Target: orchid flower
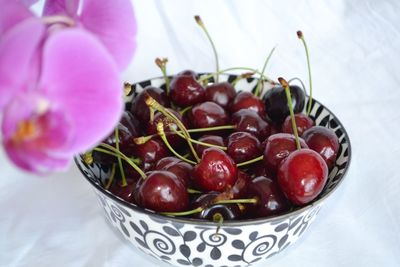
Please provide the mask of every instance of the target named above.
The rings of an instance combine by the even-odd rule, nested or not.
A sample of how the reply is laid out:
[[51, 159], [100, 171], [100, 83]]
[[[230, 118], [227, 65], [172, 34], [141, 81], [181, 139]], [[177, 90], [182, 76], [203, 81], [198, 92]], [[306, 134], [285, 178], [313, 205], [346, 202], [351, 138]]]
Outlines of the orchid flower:
[[[107, 35], [110, 40], [115, 37], [114, 44], [119, 43], [117, 33], [122, 34], [120, 29], [113, 28], [110, 34], [79, 26], [85, 17], [83, 12], [80, 17], [59, 15], [37, 18], [18, 1], [0, 1], [7, 12], [0, 12], [0, 115], [2, 112], [1, 135], [3, 145], [8, 156], [18, 167], [31, 172], [46, 172], [66, 169], [74, 155], [85, 151], [95, 145], [112, 131], [119, 119], [123, 109], [122, 92], [122, 84], [119, 78], [119, 72], [133, 54], [135, 43], [127, 43], [125, 48], [127, 59], [119, 61], [123, 52], [111, 53], [119, 45], [113, 46], [111, 41], [106, 42], [100, 36]], [[87, 7], [85, 12], [99, 20], [115, 13], [103, 8], [105, 0], [95, 1], [101, 7], [93, 8]], [[135, 26], [132, 7], [117, 11], [124, 17], [130, 17], [133, 36], [128, 37], [134, 40]], [[66, 1], [70, 3], [78, 3], [78, 1]], [[128, 0], [118, 2], [130, 3]], [[114, 9], [113, 5], [107, 8]]]

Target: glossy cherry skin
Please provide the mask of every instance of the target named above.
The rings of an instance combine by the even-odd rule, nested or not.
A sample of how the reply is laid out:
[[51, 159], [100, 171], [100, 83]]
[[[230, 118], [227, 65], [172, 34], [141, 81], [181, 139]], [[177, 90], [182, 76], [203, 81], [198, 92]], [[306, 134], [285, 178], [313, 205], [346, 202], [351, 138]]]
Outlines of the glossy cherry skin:
[[296, 205], [303, 205], [309, 203], [317, 197], [321, 192], [326, 183], [328, 175], [328, 168], [323, 158], [316, 152], [310, 149], [301, 149], [293, 152], [282, 162], [278, 169], [277, 178], [278, 183], [282, 191], [291, 202]]
[[259, 140], [254, 136], [249, 133], [245, 132], [236, 132], [231, 134], [228, 138], [227, 151], [228, 155], [237, 163], [239, 163], [250, 160], [257, 157], [257, 156], [261, 155], [261, 148]]
[[247, 194], [247, 188], [251, 181], [251, 177], [245, 172], [241, 170], [238, 170], [237, 178], [236, 182], [232, 188], [231, 188], [230, 192], [232, 192], [232, 195], [234, 199], [246, 198]]
[[253, 218], [268, 217], [274, 215], [280, 214], [289, 210], [290, 208], [290, 204], [289, 202], [281, 191], [277, 183], [274, 181], [264, 176], [260, 176], [253, 179], [248, 186], [247, 192], [247, 198], [253, 198], [257, 199], [257, 203], [255, 204], [248, 205], [248, 217]]
[[[265, 104], [266, 110], [265, 110], [269, 118], [274, 122], [278, 124], [281, 124], [289, 114], [290, 114], [285, 91], [283, 87], [280, 86], [269, 89], [263, 97], [263, 100]], [[296, 86], [290, 86], [290, 89], [293, 107], [294, 113], [298, 113], [302, 111], [304, 107], [305, 103], [305, 95], [303, 91], [300, 87]]]
[[[147, 134], [150, 135], [158, 134], [157, 125], [157, 123], [162, 122], [164, 126], [164, 131], [169, 142], [172, 146], [176, 146], [180, 144], [180, 143], [185, 140], [172, 132], [171, 127], [176, 130], [180, 130], [179, 129], [175, 122], [163, 114], [159, 112], [158, 112], [156, 113], [155, 113], [153, 121], [149, 121], [147, 125]], [[183, 120], [181, 114], [174, 110], [168, 108], [168, 110], [172, 112], [176, 117], [178, 119], [182, 122], [183, 122]]]
[[241, 92], [236, 95], [236, 96], [232, 103], [231, 108], [231, 113], [234, 113], [240, 110], [245, 109], [250, 110], [256, 112], [261, 118], [265, 117], [265, 108], [266, 108], [264, 103], [261, 99], [254, 95], [250, 92]]
[[137, 183], [137, 179], [126, 178], [126, 182], [127, 180], [127, 185], [123, 187], [121, 183], [121, 181], [119, 181], [115, 183], [110, 187], [109, 191], [115, 195], [123, 199], [128, 202], [132, 203], [136, 203], [134, 197], [134, 193]]
[[169, 151], [168, 149], [164, 144], [162, 140], [158, 139], [151, 139], [145, 143], [140, 145], [136, 145], [134, 152], [134, 156], [139, 157], [142, 161], [144, 168], [146, 171], [152, 168], [158, 160], [169, 155]]
[[237, 179], [237, 169], [236, 165], [232, 159], [225, 153], [221, 150], [216, 148], [208, 148], [203, 152], [201, 160], [198, 164], [194, 166], [192, 173], [192, 179], [199, 189], [207, 191], [216, 191], [221, 192], [234, 185]]
[[236, 125], [236, 131], [247, 132], [257, 137], [261, 142], [269, 136], [271, 132], [271, 128], [268, 122], [264, 120], [256, 113], [250, 110], [243, 109], [234, 113], [231, 118], [231, 123]]
[[[294, 116], [297, 128], [298, 135], [302, 137], [303, 132], [310, 128], [315, 124], [313, 120], [310, 117], [303, 113], [298, 113], [294, 115]], [[291, 122], [291, 119], [290, 114], [285, 120], [282, 126], [282, 132], [287, 133], [293, 134], [293, 130]]]
[[236, 92], [234, 88], [230, 83], [226, 82], [222, 82], [218, 83], [215, 83], [206, 87], [205, 92], [205, 100], [214, 102], [226, 109], [227, 109], [235, 97], [236, 96]]
[[175, 174], [180, 181], [181, 181], [186, 188], [190, 185], [190, 176], [193, 166], [188, 163], [181, 160], [175, 157], [165, 157], [158, 161], [155, 167], [154, 166], [154, 170], [162, 170], [169, 171]]
[[128, 128], [128, 129], [134, 137], [141, 136], [142, 132], [141, 130], [141, 126], [139, 121], [132, 113], [128, 111], [124, 111], [121, 118], [120, 123], [123, 125]]
[[197, 75], [198, 76], [196, 72], [192, 70], [185, 70], [180, 72], [175, 76], [191, 76], [195, 79], [197, 79]]
[[205, 89], [200, 85], [192, 75], [175, 75], [171, 81], [170, 86], [170, 96], [173, 102], [180, 107], [184, 107], [194, 105], [200, 103], [204, 100], [205, 93]]
[[315, 151], [320, 154], [327, 164], [329, 169], [334, 166], [339, 148], [339, 141], [335, 133], [332, 129], [320, 126], [315, 126], [305, 131], [302, 136], [309, 148]]
[[[285, 133], [280, 133], [278, 134], [272, 135], [267, 139], [264, 150], [264, 161], [266, 172], [270, 175], [276, 174], [279, 165], [289, 154], [297, 149], [294, 135]], [[302, 138], [299, 138], [300, 144], [302, 148], [309, 148], [305, 142]]]
[[217, 104], [213, 102], [208, 101], [196, 105], [189, 111], [190, 113], [189, 117], [194, 128], [204, 128], [217, 126], [226, 125], [229, 121], [229, 117], [226, 111], [222, 107]]
[[142, 123], [146, 126], [150, 118], [150, 113], [149, 108], [145, 102], [145, 98], [146, 94], [150, 95], [153, 98], [160, 104], [165, 107], [170, 107], [170, 101], [165, 91], [161, 89], [156, 87], [148, 86], [134, 98], [132, 103], [131, 110], [132, 114]]
[[222, 216], [223, 220], [232, 220], [241, 218], [242, 212], [237, 204], [212, 204], [217, 197], [219, 193], [211, 192], [209, 193], [203, 194], [196, 198], [192, 203], [192, 208], [204, 207], [204, 208], [201, 212], [194, 215], [195, 218], [211, 220], [212, 221], [216, 221], [218, 217], [216, 216]]
[[181, 182], [172, 172], [166, 171], [151, 171], [148, 175], [140, 184], [138, 188], [136, 197], [138, 205], [157, 212], [178, 212], [187, 210], [189, 206], [189, 198], [186, 187]]
[[[198, 141], [210, 144], [221, 146], [225, 146], [225, 144], [224, 140], [221, 136], [213, 135], [204, 135], [198, 139]], [[209, 148], [208, 146], [204, 146], [199, 144], [193, 144], [195, 145], [195, 149], [199, 156], [200, 154], [200, 157], [203, 153], [205, 149]]]

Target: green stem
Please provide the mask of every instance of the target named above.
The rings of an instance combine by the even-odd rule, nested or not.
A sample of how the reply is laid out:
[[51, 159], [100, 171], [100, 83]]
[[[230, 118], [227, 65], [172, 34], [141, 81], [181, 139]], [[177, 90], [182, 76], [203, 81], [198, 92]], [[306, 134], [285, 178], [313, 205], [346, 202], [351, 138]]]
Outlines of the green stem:
[[[273, 47], [264, 63], [261, 73], [262, 78], [263, 77], [265, 72], [265, 70], [268, 64], [270, 59], [274, 52], [276, 48], [277, 47]], [[262, 88], [261, 90], [263, 83], [264, 85], [264, 80], [260, 78], [257, 84], [256, 90], [254, 95], [258, 97], [262, 94]]]
[[[131, 159], [121, 152], [115, 149], [114, 147], [104, 143], [101, 143], [98, 145], [108, 149], [117, 154], [115, 156], [119, 155], [123, 159], [139, 173], [143, 179], [146, 179], [147, 177], [145, 173], [134, 163], [133, 163]], [[107, 154], [111, 154], [109, 151], [98, 148], [93, 149]], [[113, 153], [112, 155], [114, 155]]]
[[259, 161], [263, 160], [263, 156], [259, 156], [259, 157], [252, 159], [248, 161], [242, 162], [237, 164], [237, 167], [239, 167], [254, 163]]
[[190, 133], [194, 133], [210, 131], [226, 130], [229, 129], [236, 129], [236, 125], [225, 125], [223, 126], [219, 126], [204, 128], [188, 129], [189, 134]]
[[189, 107], [186, 107], [178, 112], [182, 115], [183, 115], [193, 107], [191, 106], [187, 106]]
[[224, 220], [224, 218], [221, 213], [215, 213], [212, 218], [213, 218], [213, 222], [218, 223], [217, 229], [216, 230], [215, 235], [218, 235], [219, 231], [223, 224]]
[[255, 204], [259, 201], [256, 199], [231, 199], [227, 200], [221, 200], [215, 203], [218, 204]]
[[309, 115], [311, 111], [312, 97], [312, 80], [311, 69], [309, 52], [308, 47], [303, 35], [304, 34], [300, 31], [297, 32], [298, 37], [302, 42], [305, 50], [307, 62], [308, 74], [310, 90], [309, 98], [308, 100], [307, 115]]
[[189, 188], [188, 187], [187, 192], [190, 194], [199, 194], [204, 192], [197, 190]]
[[194, 214], [199, 213], [203, 210], [203, 207], [200, 207], [192, 210], [181, 212], [161, 212], [161, 214], [168, 216], [185, 216]]
[[[120, 171], [121, 175], [122, 182], [121, 187], [124, 187], [128, 185], [126, 179], [124, 169], [122, 163], [121, 156], [118, 155], [117, 158]], [[119, 130], [117, 126], [115, 129], [116, 148], [116, 150], [120, 151], [119, 144]]]
[[[226, 72], [238, 70], [243, 71], [250, 71], [260, 75], [261, 78], [273, 84], [276, 84], [276, 82], [264, 75], [259, 71], [256, 69], [245, 67], [231, 67], [233, 68], [229, 68], [219, 71], [218, 74], [224, 73]], [[211, 74], [205, 75], [201, 77], [198, 81], [200, 83], [211, 78], [211, 77], [215, 76], [215, 72]]]
[[[193, 144], [194, 143], [205, 146], [209, 147], [213, 147], [218, 148], [222, 150], [227, 150], [227, 147], [215, 145], [213, 144], [202, 142], [191, 138], [190, 140]], [[172, 130], [173, 130], [173, 132], [182, 138], [186, 138], [185, 137], [184, 135], [180, 133], [172, 127], [169, 128]]]
[[114, 163], [112, 166], [110, 177], [105, 187], [105, 188], [107, 191], [110, 187], [114, 179], [116, 166], [115, 165]]

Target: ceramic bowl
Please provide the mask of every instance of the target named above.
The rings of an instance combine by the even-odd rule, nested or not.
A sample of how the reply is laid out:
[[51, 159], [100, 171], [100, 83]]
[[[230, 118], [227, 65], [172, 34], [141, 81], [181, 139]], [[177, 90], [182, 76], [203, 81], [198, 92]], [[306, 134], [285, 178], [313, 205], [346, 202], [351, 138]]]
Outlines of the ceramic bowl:
[[[101, 185], [110, 170], [96, 163], [87, 166], [80, 156], [75, 158], [76, 164], [86, 179], [91, 184], [105, 215], [112, 225], [133, 245], [145, 253], [165, 262], [178, 266], [244, 266], [265, 260], [279, 253], [298, 240], [314, 220], [325, 201], [342, 182], [348, 169], [351, 156], [350, 140], [343, 126], [335, 115], [319, 102], [314, 100], [312, 106], [311, 117], [315, 120], [316, 124], [333, 129], [339, 139], [340, 147], [335, 165], [330, 172], [327, 183], [322, 192], [312, 203], [291, 212], [278, 216], [266, 218], [225, 222], [216, 235], [217, 223], [189, 219], [166, 217], [126, 202], [107, 191]], [[127, 108], [134, 95], [150, 85], [164, 88], [164, 80], [160, 78], [155, 78], [135, 84], [134, 89], [126, 99]], [[236, 85], [237, 91], [250, 91], [254, 90], [258, 80], [251, 78], [241, 80]], [[220, 81], [232, 81], [238, 76], [234, 75], [220, 75]], [[264, 91], [272, 87], [271, 84], [266, 83]]]

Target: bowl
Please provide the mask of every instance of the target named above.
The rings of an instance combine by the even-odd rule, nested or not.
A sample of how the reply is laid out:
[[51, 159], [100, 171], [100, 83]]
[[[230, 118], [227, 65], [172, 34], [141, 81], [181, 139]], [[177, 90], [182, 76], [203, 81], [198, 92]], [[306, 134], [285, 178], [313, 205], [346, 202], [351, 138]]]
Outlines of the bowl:
[[[218, 223], [185, 218], [177, 218], [164, 216], [128, 203], [104, 189], [101, 185], [103, 180], [109, 176], [109, 169], [97, 163], [87, 165], [81, 156], [75, 158], [75, 162], [86, 179], [92, 186], [106, 217], [122, 236], [136, 247], [145, 253], [165, 262], [178, 266], [246, 266], [269, 258], [279, 253], [298, 240], [314, 220], [325, 201], [338, 187], [342, 182], [349, 167], [351, 155], [350, 141], [344, 127], [333, 113], [318, 101], [313, 100], [311, 115], [317, 125], [333, 128], [339, 140], [340, 146], [335, 166], [330, 171], [327, 183], [322, 192], [315, 200], [305, 206], [279, 216], [264, 218], [224, 222], [222, 226], [216, 234]], [[127, 109], [133, 97], [147, 86], [165, 87], [163, 78], [155, 78], [134, 84], [134, 88], [126, 98]], [[258, 80], [254, 78], [241, 79], [236, 85], [237, 91], [254, 91]], [[238, 75], [220, 75], [220, 81], [233, 81]], [[271, 88], [272, 84], [264, 83], [264, 91]]]

